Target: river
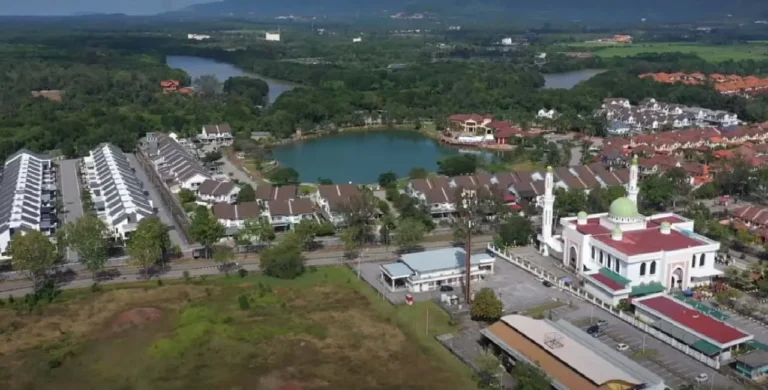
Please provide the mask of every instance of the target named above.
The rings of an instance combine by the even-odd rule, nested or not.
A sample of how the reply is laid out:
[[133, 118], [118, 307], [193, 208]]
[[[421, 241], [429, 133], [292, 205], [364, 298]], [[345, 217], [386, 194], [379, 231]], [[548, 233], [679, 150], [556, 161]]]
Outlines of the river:
[[415, 131], [403, 130], [382, 130], [366, 132], [360, 131], [342, 133], [274, 147], [272, 154], [282, 167], [290, 167], [299, 172], [301, 182], [315, 182], [319, 177], [331, 179], [335, 183], [375, 183], [380, 173], [390, 171], [394, 172], [400, 177], [406, 177], [413, 167], [422, 167], [431, 172], [437, 171], [437, 162], [442, 158], [463, 153], [473, 153], [488, 159], [493, 157], [493, 153], [482, 151], [476, 149], [464, 150], [448, 147]]
[[560, 73], [544, 74], [545, 84], [544, 88], [549, 89], [570, 89], [579, 83], [587, 80], [598, 74], [605, 72], [603, 69], [585, 69], [583, 70]]
[[167, 56], [166, 62], [169, 67], [181, 69], [188, 73], [193, 80], [203, 75], [213, 75], [222, 82], [231, 77], [244, 76], [257, 78], [265, 81], [269, 87], [268, 102], [274, 102], [281, 94], [294, 88], [296, 84], [281, 80], [272, 79], [256, 74], [245, 71], [231, 64], [217, 61], [207, 58], [192, 56]]

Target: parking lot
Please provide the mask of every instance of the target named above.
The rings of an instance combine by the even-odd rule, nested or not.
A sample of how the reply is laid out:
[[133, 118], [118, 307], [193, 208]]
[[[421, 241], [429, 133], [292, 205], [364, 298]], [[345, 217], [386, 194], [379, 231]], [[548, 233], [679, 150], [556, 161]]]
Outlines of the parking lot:
[[[503, 301], [506, 313], [528, 310], [539, 307], [555, 307], [541, 312], [547, 317], [554, 319], [565, 319], [585, 329], [589, 323], [603, 320], [608, 323], [604, 327], [604, 333], [599, 339], [611, 347], [615, 347], [619, 343], [628, 344], [629, 350], [623, 353], [665, 379], [666, 384], [672, 388], [676, 388], [685, 383], [694, 383], [694, 378], [701, 373], [707, 374], [710, 381], [714, 378], [714, 388], [741, 388], [741, 386], [694, 359], [595, 306], [556, 288], [545, 287], [535, 276], [497, 257], [495, 268], [497, 273], [486, 281], [485, 285], [494, 289]], [[563, 302], [559, 307], [549, 303], [557, 301]], [[704, 386], [711, 386], [712, 382], [707, 382]], [[644, 345], [646, 353], [642, 353]]]

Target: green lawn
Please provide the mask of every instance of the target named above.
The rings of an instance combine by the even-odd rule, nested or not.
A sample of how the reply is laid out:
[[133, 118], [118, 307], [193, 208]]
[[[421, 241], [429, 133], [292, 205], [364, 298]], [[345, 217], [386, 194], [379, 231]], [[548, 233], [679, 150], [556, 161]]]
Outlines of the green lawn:
[[320, 268], [294, 280], [288, 281], [259, 276], [235, 276], [186, 281], [167, 281], [163, 287], [153, 282], [110, 286], [97, 293], [88, 289], [65, 292], [53, 302], [28, 313], [6, 303], [0, 309], [0, 388], [5, 389], [176, 389], [342, 389], [365, 388], [400, 389], [476, 389], [471, 371], [433, 338], [437, 335], [457, 331], [449, 322], [448, 315], [432, 302], [395, 307], [380, 298], [375, 291], [345, 268]]
[[597, 48], [595, 52], [598, 55], [604, 57], [621, 57], [637, 55], [643, 53], [668, 53], [672, 52], [693, 53], [710, 62], [719, 62], [729, 60], [764, 59], [768, 59], [768, 46], [764, 44], [713, 45], [706, 45], [691, 43], [680, 43], [671, 42], [667, 43], [641, 43], [625, 45], [614, 45], [600, 49], [601, 46], [577, 44], [572, 46], [577, 47], [587, 47], [591, 49]]

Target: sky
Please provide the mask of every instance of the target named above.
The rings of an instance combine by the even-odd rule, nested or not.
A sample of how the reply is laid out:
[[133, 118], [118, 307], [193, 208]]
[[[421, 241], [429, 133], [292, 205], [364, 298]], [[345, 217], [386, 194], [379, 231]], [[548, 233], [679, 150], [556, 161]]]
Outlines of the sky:
[[195, 3], [208, 2], [212, 0], [0, 0], [0, 15], [37, 15], [41, 16], [60, 15], [70, 15], [83, 12], [90, 13], [122, 13], [134, 15], [148, 15], [168, 11], [170, 6], [174, 9], [179, 9]]

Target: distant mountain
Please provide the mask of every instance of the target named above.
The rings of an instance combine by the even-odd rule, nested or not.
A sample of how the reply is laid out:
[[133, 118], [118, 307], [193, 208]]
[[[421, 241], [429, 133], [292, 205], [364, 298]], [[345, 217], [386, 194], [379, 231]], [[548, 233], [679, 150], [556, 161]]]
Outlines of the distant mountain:
[[225, 0], [218, 2], [194, 5], [186, 8], [180, 12], [209, 16], [232, 15], [241, 16], [272, 17], [283, 15], [310, 16], [340, 16], [358, 14], [393, 14], [401, 11], [416, 12], [426, 11], [446, 16], [473, 15], [491, 15], [495, 17], [526, 18], [538, 18], [547, 20], [622, 21], [636, 21], [642, 18], [658, 21], [687, 21], [708, 18], [724, 18], [728, 15], [759, 18], [768, 17], [768, 1], [764, 0], [364, 0], [284, 0], [280, 1], [264, 0]]

